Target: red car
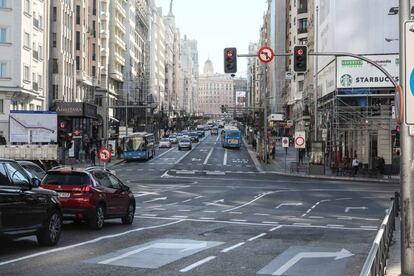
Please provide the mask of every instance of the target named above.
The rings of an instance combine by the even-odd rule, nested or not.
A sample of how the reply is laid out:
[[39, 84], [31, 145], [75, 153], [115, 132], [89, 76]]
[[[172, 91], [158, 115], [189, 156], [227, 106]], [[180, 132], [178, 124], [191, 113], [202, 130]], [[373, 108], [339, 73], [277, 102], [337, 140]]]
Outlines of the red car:
[[88, 222], [91, 228], [96, 229], [102, 229], [105, 219], [121, 218], [123, 224], [132, 224], [135, 213], [135, 200], [133, 195], [128, 186], [124, 185], [120, 180], [109, 171], [98, 168], [77, 169], [65, 168], [56, 168], [48, 171], [42, 181], [41, 187], [56, 191], [58, 194], [62, 207], [63, 218], [71, 220]]

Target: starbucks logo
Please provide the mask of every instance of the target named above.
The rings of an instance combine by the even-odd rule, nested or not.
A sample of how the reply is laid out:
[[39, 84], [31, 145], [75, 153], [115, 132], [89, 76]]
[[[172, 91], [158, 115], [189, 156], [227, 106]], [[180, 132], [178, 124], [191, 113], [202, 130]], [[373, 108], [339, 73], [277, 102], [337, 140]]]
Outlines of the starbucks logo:
[[350, 87], [352, 84], [353, 80], [351, 75], [347, 74], [346, 74], [341, 77], [340, 82], [343, 87]]

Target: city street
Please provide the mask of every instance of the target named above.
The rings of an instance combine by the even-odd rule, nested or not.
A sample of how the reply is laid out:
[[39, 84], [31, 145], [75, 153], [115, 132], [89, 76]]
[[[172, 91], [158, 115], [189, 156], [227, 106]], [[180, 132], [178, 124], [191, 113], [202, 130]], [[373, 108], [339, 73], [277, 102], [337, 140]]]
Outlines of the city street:
[[2, 242], [0, 249], [0, 270], [2, 275], [132, 275], [313, 275], [358, 275], [394, 193], [399, 188], [396, 184], [343, 182], [278, 176], [259, 172], [244, 146], [239, 150], [223, 149], [217, 136], [208, 136], [189, 151], [178, 151], [176, 144], [170, 149], [158, 149], [155, 158], [145, 162], [122, 163], [113, 167], [117, 175], [134, 193], [137, 204], [135, 220], [131, 226], [122, 225], [120, 220], [107, 220], [102, 231], [92, 231], [86, 225], [65, 222], [61, 239], [57, 247], [47, 248], [38, 246], [35, 237], [22, 238], [13, 242]]

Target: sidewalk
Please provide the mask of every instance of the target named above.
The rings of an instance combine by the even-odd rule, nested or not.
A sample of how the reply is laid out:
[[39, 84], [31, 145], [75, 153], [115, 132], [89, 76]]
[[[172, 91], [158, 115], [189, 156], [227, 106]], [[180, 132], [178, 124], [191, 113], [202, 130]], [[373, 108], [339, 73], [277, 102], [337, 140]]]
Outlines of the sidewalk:
[[396, 218], [395, 224], [395, 230], [393, 236], [393, 240], [389, 250], [389, 257], [387, 261], [387, 264], [386, 271], [385, 275], [390, 276], [400, 276], [401, 274], [401, 233], [400, 222], [401, 224], [400, 218]]
[[[276, 155], [274, 161], [270, 155], [270, 164], [265, 164], [261, 161], [257, 159], [256, 152], [252, 147], [252, 145], [247, 144], [244, 138], [243, 141], [248, 151], [251, 158], [255, 164], [258, 170], [263, 173], [269, 173], [287, 176], [291, 176], [311, 178], [322, 179], [331, 179], [353, 181], [361, 181], [389, 183], [399, 183], [399, 176], [392, 176], [389, 179], [387, 175], [382, 178], [372, 178], [360, 176], [355, 177], [339, 176], [332, 172], [328, 165], [325, 170], [325, 175], [313, 175], [302, 172], [297, 173], [296, 171], [292, 172], [290, 170], [290, 166], [291, 162], [298, 162], [297, 150], [295, 148], [291, 147], [288, 148], [287, 155], [285, 149], [281, 147], [280, 143], [277, 144], [276, 151]], [[308, 165], [309, 161], [308, 157], [305, 156], [303, 162], [304, 165]]]
[[[80, 162], [73, 158], [69, 158], [71, 159], [66, 160], [65, 165], [62, 166], [71, 166], [74, 168], [84, 168], [91, 167], [94, 165], [91, 165], [90, 161], [86, 161]], [[118, 159], [114, 158], [110, 161], [112, 162], [107, 163], [107, 168], [111, 168], [117, 165], [122, 163], [125, 160], [121, 159]], [[95, 167], [102, 167], [104, 166], [104, 162], [101, 162], [98, 158], [95, 163], [96, 163]]]

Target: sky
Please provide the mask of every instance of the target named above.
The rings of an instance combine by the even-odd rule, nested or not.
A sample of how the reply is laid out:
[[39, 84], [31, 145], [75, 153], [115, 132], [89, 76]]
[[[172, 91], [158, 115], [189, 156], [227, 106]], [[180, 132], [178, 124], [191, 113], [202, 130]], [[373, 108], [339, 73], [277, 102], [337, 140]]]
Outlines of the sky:
[[[209, 58], [213, 63], [215, 72], [224, 73], [224, 65], [223, 50], [227, 47], [236, 47], [239, 54], [247, 54], [249, 41], [258, 41], [260, 33], [260, 29], [267, 6], [267, 0], [173, 0], [173, 12], [175, 16], [176, 25], [180, 30], [181, 38], [186, 34], [188, 39], [194, 39], [198, 41], [199, 62], [200, 66], [200, 73], [202, 73], [204, 62]], [[246, 76], [247, 58], [238, 58], [238, 71], [237, 76]], [[170, 0], [156, 0], [156, 5], [162, 7], [164, 15], [168, 15]]]

